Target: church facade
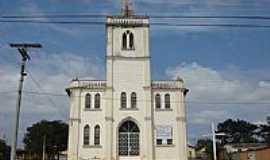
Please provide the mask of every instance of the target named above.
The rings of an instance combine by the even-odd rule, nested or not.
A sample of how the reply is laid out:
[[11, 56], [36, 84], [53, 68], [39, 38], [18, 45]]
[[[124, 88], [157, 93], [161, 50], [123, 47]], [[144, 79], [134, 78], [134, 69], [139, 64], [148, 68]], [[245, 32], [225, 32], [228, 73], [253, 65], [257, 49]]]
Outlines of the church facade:
[[106, 80], [73, 80], [67, 88], [67, 92], [70, 98], [69, 134], [68, 147], [68, 160], [90, 160], [94, 159], [107, 160], [187, 160], [186, 123], [186, 119], [184, 101], [185, 96], [188, 90], [184, 88], [182, 79], [163, 81], [156, 81], [151, 79], [149, 40], [149, 17], [133, 15], [129, 7], [125, 5], [121, 15], [117, 16], [108, 16], [106, 23], [106, 40], [107, 44], [106, 63]]

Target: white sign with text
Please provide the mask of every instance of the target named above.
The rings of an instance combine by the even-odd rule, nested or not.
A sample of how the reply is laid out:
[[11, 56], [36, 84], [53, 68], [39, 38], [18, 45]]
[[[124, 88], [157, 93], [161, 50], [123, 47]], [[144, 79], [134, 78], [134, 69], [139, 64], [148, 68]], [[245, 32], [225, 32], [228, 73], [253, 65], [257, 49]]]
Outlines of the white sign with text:
[[172, 128], [171, 126], [167, 126], [163, 125], [165, 126], [157, 126], [156, 129], [156, 133], [157, 139], [172, 139]]

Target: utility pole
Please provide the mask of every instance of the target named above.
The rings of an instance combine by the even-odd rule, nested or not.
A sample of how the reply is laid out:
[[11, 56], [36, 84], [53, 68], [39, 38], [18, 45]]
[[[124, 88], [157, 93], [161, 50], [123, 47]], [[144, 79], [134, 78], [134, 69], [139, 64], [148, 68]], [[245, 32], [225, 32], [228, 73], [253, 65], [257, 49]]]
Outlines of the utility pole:
[[46, 135], [44, 135], [43, 140], [43, 147], [42, 160], [45, 160], [46, 154]]
[[16, 48], [17, 48], [20, 54], [21, 54], [22, 60], [21, 64], [20, 77], [18, 89], [18, 95], [16, 105], [16, 115], [13, 128], [13, 135], [11, 153], [10, 160], [16, 160], [16, 155], [17, 139], [19, 123], [20, 111], [22, 95], [23, 84], [24, 78], [27, 74], [25, 73], [25, 69], [26, 61], [29, 60], [30, 60], [30, 56], [28, 55], [27, 50], [29, 48], [40, 48], [42, 47], [41, 44], [35, 43], [13, 43], [9, 45], [11, 46], [9, 47]]
[[214, 160], [217, 160], [216, 143], [216, 139], [215, 126], [214, 121], [211, 125], [212, 130], [212, 134], [213, 148], [213, 156]]
[[212, 122], [211, 127], [212, 131], [212, 135], [213, 149], [213, 156], [214, 160], [217, 160], [217, 153], [216, 140], [216, 136], [226, 136], [226, 134], [222, 132], [220, 133], [216, 133], [215, 124], [216, 123]]

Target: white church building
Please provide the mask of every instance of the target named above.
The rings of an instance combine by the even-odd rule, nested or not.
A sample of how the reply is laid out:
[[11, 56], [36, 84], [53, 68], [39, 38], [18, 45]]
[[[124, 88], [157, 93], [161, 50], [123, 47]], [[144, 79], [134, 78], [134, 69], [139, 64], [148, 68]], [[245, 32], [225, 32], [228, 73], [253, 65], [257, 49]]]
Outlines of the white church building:
[[94, 159], [107, 160], [187, 160], [186, 118], [184, 100], [186, 94], [188, 90], [184, 88], [182, 79], [161, 81], [151, 79], [149, 43], [149, 17], [134, 15], [128, 1], [126, 1], [123, 6], [121, 15], [115, 16], [108, 16], [106, 22], [106, 44], [107, 48], [106, 59], [106, 80], [73, 80], [67, 88], [67, 92], [70, 98], [69, 132], [68, 149], [68, 160], [90, 160]]

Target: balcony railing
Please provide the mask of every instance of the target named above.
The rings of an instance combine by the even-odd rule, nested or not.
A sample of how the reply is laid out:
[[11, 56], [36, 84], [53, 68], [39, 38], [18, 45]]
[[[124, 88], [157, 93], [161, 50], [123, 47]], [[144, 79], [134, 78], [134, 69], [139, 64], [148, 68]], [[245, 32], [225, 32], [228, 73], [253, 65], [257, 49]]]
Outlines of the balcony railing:
[[70, 84], [69, 88], [83, 88], [98, 89], [105, 89], [106, 87], [106, 81], [102, 80], [73, 80]]
[[183, 84], [182, 81], [152, 81], [152, 85], [151, 83], [153, 89], [181, 89], [183, 88]]

